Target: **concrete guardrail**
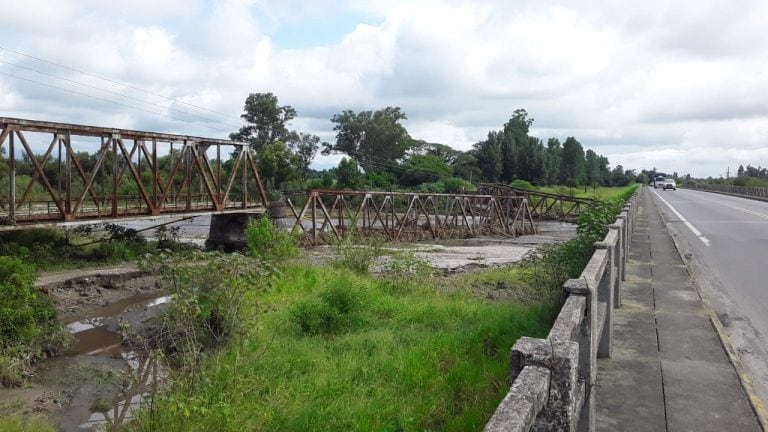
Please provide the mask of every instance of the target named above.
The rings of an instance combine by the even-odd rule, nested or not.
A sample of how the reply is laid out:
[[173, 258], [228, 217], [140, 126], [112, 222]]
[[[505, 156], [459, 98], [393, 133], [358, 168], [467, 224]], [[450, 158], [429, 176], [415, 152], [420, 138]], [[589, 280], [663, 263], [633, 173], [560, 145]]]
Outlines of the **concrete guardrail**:
[[704, 184], [700, 185], [685, 186], [690, 189], [705, 191], [755, 199], [759, 200], [768, 201], [768, 188], [764, 187], [744, 186], [739, 186], [719, 184]]
[[485, 427], [484, 432], [527, 432], [533, 430], [574, 431], [593, 431], [595, 422], [595, 402], [593, 390], [597, 373], [597, 358], [610, 358], [612, 350], [613, 309], [621, 307], [621, 283], [624, 279], [631, 236], [636, 218], [639, 188], [622, 209], [603, 240], [595, 244], [596, 250], [578, 279], [570, 279], [563, 284], [565, 302], [547, 338], [541, 339], [522, 337], [516, 342], [511, 351], [510, 389]]

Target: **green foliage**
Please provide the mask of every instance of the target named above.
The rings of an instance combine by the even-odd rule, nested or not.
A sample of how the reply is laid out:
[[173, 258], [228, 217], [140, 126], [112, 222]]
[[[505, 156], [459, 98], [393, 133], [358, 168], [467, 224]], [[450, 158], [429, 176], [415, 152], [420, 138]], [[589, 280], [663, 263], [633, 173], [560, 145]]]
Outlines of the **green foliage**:
[[368, 273], [370, 268], [383, 253], [382, 249], [383, 239], [376, 237], [369, 237], [359, 243], [355, 241], [357, 240], [354, 236], [350, 235], [347, 237], [337, 242], [334, 246], [334, 263], [339, 267], [346, 268], [360, 274], [364, 274]]
[[577, 186], [583, 184], [586, 180], [586, 165], [584, 151], [582, 145], [573, 137], [568, 137], [563, 144], [561, 160], [560, 184], [572, 186]]
[[420, 184], [416, 190], [423, 193], [446, 193], [444, 181], [435, 181], [437, 182], [426, 183]]
[[366, 172], [373, 171], [388, 161], [392, 161], [402, 158], [408, 149], [415, 145], [401, 121], [406, 120], [406, 115], [397, 107], [387, 107], [381, 110], [371, 111], [364, 111], [357, 113], [348, 109], [333, 116], [331, 120], [335, 125], [333, 130], [337, 132], [335, 144], [324, 143], [323, 154], [338, 153], [344, 153], [358, 161]]
[[465, 180], [460, 178], [453, 177], [442, 180], [444, 185], [446, 193], [460, 193], [467, 192], [476, 191], [477, 189], [473, 184]]
[[307, 133], [294, 133], [289, 137], [288, 142], [289, 147], [294, 151], [297, 157], [298, 167], [300, 170], [302, 175], [302, 179], [306, 180], [310, 164], [315, 157], [319, 149], [320, 143], [320, 138], [315, 135]]
[[525, 189], [534, 190], [537, 189], [529, 182], [525, 180], [519, 179], [517, 179], [513, 181], [508, 186], [521, 189]]
[[50, 298], [39, 295], [34, 286], [36, 276], [33, 266], [23, 263], [19, 258], [4, 256], [0, 256], [0, 385], [19, 385], [21, 372], [28, 362], [34, 361], [45, 353], [54, 353], [65, 340], [66, 335], [57, 320], [55, 308]]
[[273, 186], [269, 189], [277, 188], [284, 183], [301, 178], [302, 173], [299, 167], [302, 163], [300, 157], [292, 151], [287, 145], [282, 142], [262, 144], [260, 151], [256, 155], [256, 161], [259, 172], [262, 179]]
[[33, 284], [36, 277], [32, 266], [25, 264], [19, 259], [11, 257], [0, 257], [0, 334], [2, 338], [0, 342], [0, 349], [4, 350], [29, 343], [37, 339], [41, 332], [40, 322], [45, 320], [52, 311], [43, 309]]
[[416, 286], [392, 288], [390, 282], [333, 267], [322, 268], [297, 264], [286, 270], [267, 291], [244, 300], [245, 307], [259, 309], [259, 331], [199, 365], [203, 371], [194, 381], [176, 382], [168, 395], [156, 398], [153, 412], [144, 412], [136, 423], [139, 430], [165, 431], [316, 430], [430, 430], [453, 431], [480, 430], [508, 390], [508, 350], [520, 336], [544, 337], [548, 331], [545, 307], [488, 302], [462, 292], [445, 293]]
[[264, 215], [261, 218], [251, 221], [246, 229], [246, 239], [251, 255], [276, 264], [283, 264], [285, 260], [297, 257], [299, 252], [295, 239], [290, 232], [276, 228], [271, 222], [268, 216]]
[[245, 99], [244, 112], [240, 117], [246, 121], [246, 126], [241, 127], [237, 133], [230, 134], [230, 138], [237, 141], [248, 142], [253, 150], [260, 150], [263, 145], [273, 144], [279, 141], [284, 141], [289, 134], [286, 126], [296, 115], [296, 110], [289, 105], [279, 106], [278, 97], [271, 93], [252, 93]]
[[331, 335], [349, 331], [361, 325], [364, 320], [360, 313], [366, 306], [363, 294], [355, 285], [353, 280], [339, 280], [337, 284], [331, 286], [318, 296], [299, 302], [290, 309], [290, 320], [300, 328], [302, 334], [311, 336], [320, 335]]
[[427, 182], [437, 181], [453, 176], [453, 170], [443, 158], [437, 155], [425, 154], [414, 154], [409, 157], [401, 166], [399, 170], [399, 183], [404, 186], [415, 186]]
[[634, 185], [623, 190], [618, 197], [610, 200], [596, 200], [594, 205], [581, 213], [577, 221], [577, 237], [562, 245], [543, 248], [542, 255], [545, 262], [556, 269], [555, 271], [560, 274], [562, 279], [578, 277], [591, 257], [594, 250], [594, 243], [602, 240], [608, 232], [608, 226], [615, 221], [618, 214], [623, 205], [639, 185]]
[[194, 252], [183, 256], [169, 256], [161, 255], [141, 263], [142, 267], [160, 274], [170, 288], [173, 300], [160, 320], [160, 329], [149, 341], [151, 347], [162, 349], [180, 371], [193, 374], [206, 351], [223, 346], [230, 340], [243, 338], [250, 332], [255, 324], [256, 317], [254, 309], [244, 307], [244, 303], [258, 291], [266, 289], [276, 272], [271, 265], [239, 254], [229, 254]]
[[357, 162], [352, 159], [342, 158], [336, 170], [337, 181], [336, 185], [338, 189], [358, 189], [361, 185], [362, 177], [358, 170]]
[[369, 187], [375, 189], [386, 189], [390, 188], [395, 184], [396, 180], [393, 174], [389, 172], [382, 170], [375, 171], [366, 173], [365, 184], [367, 188]]
[[426, 288], [431, 287], [433, 282], [433, 270], [429, 262], [425, 259], [417, 255], [414, 251], [407, 249], [398, 250], [389, 256], [383, 266], [384, 279], [393, 290], [404, 289], [409, 289], [413, 287]]
[[25, 417], [19, 414], [7, 416], [0, 416], [0, 431], [9, 432], [57, 432], [56, 428], [44, 418], [40, 416], [29, 416]]

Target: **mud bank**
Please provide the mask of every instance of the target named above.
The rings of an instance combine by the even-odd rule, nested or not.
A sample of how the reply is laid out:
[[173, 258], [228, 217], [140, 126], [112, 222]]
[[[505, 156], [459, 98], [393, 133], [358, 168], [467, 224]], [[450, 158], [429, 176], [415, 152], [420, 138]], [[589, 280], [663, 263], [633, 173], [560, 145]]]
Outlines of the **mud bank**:
[[60, 272], [44, 274], [38, 281], [37, 286], [55, 301], [61, 318], [72, 335], [73, 341], [65, 352], [40, 364], [23, 389], [0, 389], [0, 406], [14, 407], [17, 412], [44, 414], [63, 431], [105, 430], [108, 420], [121, 417], [129, 419], [141, 398], [141, 392], [128, 393], [128, 402], [123, 394], [135, 384], [145, 365], [135, 350], [125, 341], [126, 328], [132, 333], [142, 334], [145, 326], [165, 308], [170, 300], [157, 277], [146, 273], [131, 265], [124, 265], [116, 268]]

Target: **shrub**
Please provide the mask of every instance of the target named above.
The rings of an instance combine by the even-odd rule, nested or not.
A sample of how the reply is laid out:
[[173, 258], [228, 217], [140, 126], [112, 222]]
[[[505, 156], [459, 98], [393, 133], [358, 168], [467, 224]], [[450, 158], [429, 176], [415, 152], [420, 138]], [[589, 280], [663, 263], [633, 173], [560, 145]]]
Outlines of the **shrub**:
[[525, 180], [519, 179], [517, 179], [512, 181], [509, 185], [511, 187], [515, 188], [524, 189], [535, 190], [536, 188], [529, 182]]
[[362, 292], [349, 281], [341, 280], [339, 284], [330, 287], [316, 298], [311, 298], [296, 304], [290, 310], [290, 320], [299, 327], [303, 334], [312, 336], [317, 335], [331, 335], [351, 330], [361, 325], [364, 320], [360, 313], [364, 308], [364, 301]]
[[397, 250], [384, 265], [385, 280], [393, 291], [404, 290], [411, 288], [422, 288], [429, 287], [432, 281], [433, 270], [429, 262], [425, 259], [417, 255], [413, 250]]
[[66, 342], [66, 334], [57, 320], [54, 305], [50, 299], [39, 295], [34, 287], [35, 274], [33, 266], [24, 263], [19, 259], [14, 257], [0, 256], [0, 382], [4, 385], [19, 385], [21, 372], [26, 365], [46, 353], [53, 353]]
[[290, 232], [276, 228], [270, 221], [270, 219], [265, 215], [258, 219], [251, 221], [246, 230], [246, 240], [250, 251], [253, 256], [269, 261], [277, 263], [298, 256], [299, 251], [294, 238]]
[[254, 323], [256, 310], [245, 308], [245, 299], [255, 291], [263, 289], [269, 284], [274, 271], [269, 264], [238, 254], [229, 254], [193, 252], [182, 256], [167, 256], [153, 257], [151, 262], [142, 263], [143, 267], [159, 272], [170, 288], [173, 299], [160, 320], [160, 328], [156, 337], [151, 342], [152, 347], [162, 348], [183, 371], [194, 372], [202, 353], [208, 349], [220, 347], [230, 340], [245, 335]]
[[460, 178], [452, 177], [443, 180], [444, 188], [446, 193], [456, 193], [467, 192], [476, 190], [475, 186], [471, 183], [465, 180]]
[[423, 183], [418, 186], [417, 191], [424, 193], [443, 193], [446, 191], [446, 187], [443, 181], [438, 181], [434, 182], [428, 183]]
[[350, 269], [357, 273], [362, 274], [368, 273], [371, 267], [378, 257], [382, 256], [382, 249], [383, 239], [375, 236], [367, 238], [365, 242], [361, 244], [355, 243], [355, 237], [351, 235], [346, 238], [339, 241], [335, 244], [335, 256], [334, 261], [337, 266]]
[[0, 257], [0, 334], [2, 338], [0, 342], [0, 349], [14, 348], [31, 342], [37, 339], [41, 334], [40, 318], [45, 318], [49, 311], [45, 310], [44, 304], [40, 302], [33, 285], [35, 278], [34, 269], [31, 265], [25, 264], [19, 259], [11, 257]]

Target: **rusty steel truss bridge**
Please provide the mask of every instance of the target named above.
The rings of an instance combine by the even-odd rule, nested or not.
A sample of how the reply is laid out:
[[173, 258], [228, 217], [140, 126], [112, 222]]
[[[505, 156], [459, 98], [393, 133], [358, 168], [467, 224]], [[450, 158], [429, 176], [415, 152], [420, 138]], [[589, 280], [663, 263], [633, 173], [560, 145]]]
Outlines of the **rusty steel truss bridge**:
[[[50, 225], [59, 222], [115, 219], [145, 215], [154, 216], [173, 213], [219, 212], [263, 207], [267, 200], [251, 150], [246, 152], [247, 144], [225, 140], [150, 132], [57, 123], [0, 117], [0, 155], [6, 159], [6, 170], [0, 165], [0, 224], [7, 228]], [[16, 184], [22, 177], [19, 168], [26, 165], [25, 185]], [[45, 152], [33, 153], [33, 144]], [[223, 162], [222, 151], [226, 157], [233, 156], [229, 162]], [[120, 192], [129, 189], [130, 195]]]
[[335, 190], [306, 190], [285, 192], [282, 201], [270, 203], [260, 178], [254, 154], [246, 143], [201, 137], [0, 117], [0, 231], [60, 225], [80, 221], [100, 222], [147, 216], [264, 212], [269, 207], [285, 207], [283, 215], [294, 232], [303, 233], [314, 245], [344, 238], [350, 233], [382, 235], [392, 241], [491, 235], [513, 236], [536, 232], [535, 218], [574, 218], [590, 200], [516, 189], [501, 184], [484, 184], [477, 193], [454, 194]]

